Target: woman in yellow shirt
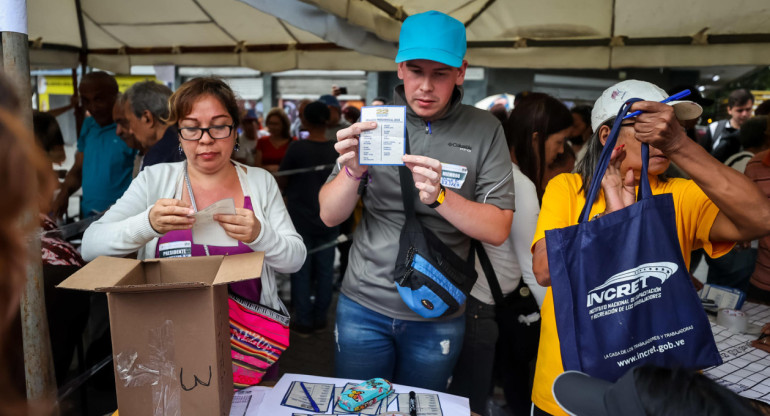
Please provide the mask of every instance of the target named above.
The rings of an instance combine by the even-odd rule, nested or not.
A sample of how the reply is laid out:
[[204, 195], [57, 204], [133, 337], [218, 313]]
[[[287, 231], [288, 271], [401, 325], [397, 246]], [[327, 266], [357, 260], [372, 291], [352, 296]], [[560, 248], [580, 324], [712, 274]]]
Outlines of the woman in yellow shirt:
[[[548, 266], [545, 231], [577, 224], [579, 215], [585, 203], [587, 189], [603, 147], [609, 135], [615, 116], [625, 101], [633, 97], [649, 100], [635, 103], [631, 110], [641, 110], [642, 114], [623, 122], [610, 164], [602, 181], [602, 191], [590, 211], [590, 218], [614, 212], [634, 203], [641, 170], [641, 142], [650, 144], [649, 175], [653, 194], [672, 193], [675, 203], [677, 232], [682, 253], [688, 267], [690, 250], [702, 248], [712, 257], [717, 257], [729, 251], [735, 241], [751, 240], [770, 233], [770, 202], [750, 180], [738, 172], [720, 163], [687, 136], [677, 119], [683, 121], [697, 119], [703, 110], [693, 102], [673, 102], [669, 105], [658, 103], [667, 96], [663, 90], [647, 82], [627, 80], [608, 88], [597, 101], [592, 112], [593, 136], [588, 144], [586, 155], [577, 168], [577, 174], [563, 174], [552, 180], [546, 189], [533, 242], [533, 270], [539, 283], [549, 288], [541, 310], [542, 321], [540, 342], [532, 398], [534, 406], [533, 415], [567, 415], [554, 401], [551, 391], [554, 379], [563, 372]], [[692, 180], [662, 178], [671, 161], [688, 174]]]

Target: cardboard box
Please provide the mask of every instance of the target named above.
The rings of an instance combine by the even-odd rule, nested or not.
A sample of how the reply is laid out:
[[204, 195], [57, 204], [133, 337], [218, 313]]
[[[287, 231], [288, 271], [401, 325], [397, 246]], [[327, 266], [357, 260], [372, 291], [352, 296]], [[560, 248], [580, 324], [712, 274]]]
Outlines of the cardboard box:
[[232, 364], [230, 352], [227, 284], [261, 276], [264, 253], [249, 253], [240, 255], [140, 260], [108, 257], [99, 257], [60, 284], [59, 288], [106, 292], [108, 300], [118, 405], [121, 416], [175, 415], [229, 415], [233, 393]]

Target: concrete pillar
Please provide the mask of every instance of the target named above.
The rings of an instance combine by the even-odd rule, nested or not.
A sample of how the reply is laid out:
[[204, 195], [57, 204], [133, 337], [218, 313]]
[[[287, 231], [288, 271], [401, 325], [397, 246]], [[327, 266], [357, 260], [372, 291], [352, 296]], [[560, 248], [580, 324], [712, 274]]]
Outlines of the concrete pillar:
[[367, 72], [367, 82], [366, 91], [365, 104], [370, 104], [379, 94], [379, 72]]
[[[26, 287], [21, 302], [22, 333], [27, 397], [31, 400], [53, 400], [56, 396], [56, 384], [45, 307], [39, 232], [35, 232], [35, 238], [29, 238]], [[30, 71], [27, 28], [26, 27], [26, 2], [22, 0], [0, 0], [0, 8], [6, 12], [6, 16], [17, 16], [12, 20], [0, 20], [0, 35], [2, 46], [2, 64], [3, 72], [17, 88], [21, 105], [19, 111], [21, 120], [32, 131], [32, 111], [30, 87]], [[33, 207], [33, 211], [26, 213], [20, 221], [38, 223], [38, 213]]]
[[262, 73], [263, 91], [263, 96], [262, 100], [263, 106], [263, 110], [265, 114], [270, 111], [270, 109], [277, 105], [277, 101], [275, 98], [275, 86], [272, 73], [266, 72]]

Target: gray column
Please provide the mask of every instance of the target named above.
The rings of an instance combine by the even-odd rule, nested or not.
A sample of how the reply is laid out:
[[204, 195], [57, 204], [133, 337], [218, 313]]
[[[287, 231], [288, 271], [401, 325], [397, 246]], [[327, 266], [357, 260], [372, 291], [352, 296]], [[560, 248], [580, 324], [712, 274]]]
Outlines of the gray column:
[[263, 96], [262, 100], [263, 106], [263, 110], [265, 114], [278, 103], [275, 99], [275, 92], [273, 78], [272, 73], [265, 72], [262, 73], [263, 89]]
[[367, 72], [367, 80], [366, 91], [365, 104], [369, 104], [378, 96], [379, 86], [379, 72]]
[[[34, 238], [29, 238], [25, 293], [21, 300], [21, 313], [24, 357], [27, 397], [31, 400], [53, 400], [56, 396], [56, 385], [45, 306], [39, 229], [36, 229]], [[3, 72], [17, 88], [21, 104], [19, 111], [22, 122], [32, 131], [32, 112], [30, 88], [30, 70], [27, 34], [14, 32], [1, 32]], [[38, 213], [34, 206], [30, 212], [25, 213], [21, 221], [29, 224], [38, 222]]]

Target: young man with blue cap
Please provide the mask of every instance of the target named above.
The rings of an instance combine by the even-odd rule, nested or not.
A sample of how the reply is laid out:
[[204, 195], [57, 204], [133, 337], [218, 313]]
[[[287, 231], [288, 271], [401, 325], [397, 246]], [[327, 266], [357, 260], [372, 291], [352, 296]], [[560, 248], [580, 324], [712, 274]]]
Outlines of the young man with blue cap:
[[[403, 162], [410, 169], [419, 200], [414, 206], [418, 219], [460, 257], [467, 259], [471, 238], [498, 245], [508, 237], [515, 203], [512, 175], [504, 134], [499, 121], [487, 112], [462, 104], [462, 86], [467, 66], [465, 26], [448, 15], [433, 11], [411, 16], [402, 25], [397, 58], [398, 76], [404, 83], [395, 89], [394, 104], [406, 106], [408, 136], [411, 153], [403, 157]], [[338, 163], [319, 195], [321, 219], [329, 226], [337, 225], [349, 216], [359, 199], [359, 189], [363, 189], [364, 217], [355, 232], [348, 266], [337, 308], [335, 367], [337, 377], [363, 379], [382, 377], [397, 383], [441, 391], [445, 390], [461, 348], [465, 325], [463, 309], [448, 317], [427, 320], [411, 310], [400, 297], [394, 282], [394, 269], [399, 248], [399, 236], [405, 220], [402, 192], [399, 179], [398, 166], [363, 166], [358, 163], [358, 137], [362, 131], [376, 128], [376, 122], [361, 122], [337, 132]]]

